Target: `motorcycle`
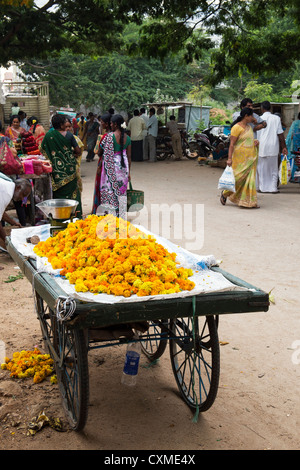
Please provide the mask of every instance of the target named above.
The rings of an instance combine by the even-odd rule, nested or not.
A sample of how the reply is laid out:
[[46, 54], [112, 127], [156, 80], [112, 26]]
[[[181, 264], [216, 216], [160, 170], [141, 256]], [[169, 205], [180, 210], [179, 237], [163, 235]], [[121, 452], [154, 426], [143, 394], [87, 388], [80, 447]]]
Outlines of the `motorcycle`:
[[[174, 154], [172, 144], [172, 140], [170, 136], [168, 135], [159, 135], [157, 136], [156, 145], [156, 156], [157, 160], [161, 160], [161, 161], [171, 157]], [[186, 138], [186, 132], [180, 130], [181, 138], [182, 151], [183, 155], [189, 158], [188, 154], [189, 152], [189, 144]]]
[[194, 139], [196, 140], [193, 140], [188, 143], [189, 147], [188, 149], [189, 151], [186, 156], [190, 159], [195, 159], [199, 157], [203, 157], [208, 158], [209, 156], [213, 151], [214, 150], [212, 145], [211, 144], [209, 137], [203, 132], [204, 133], [198, 133], [194, 134]]
[[230, 137], [223, 133], [217, 134], [211, 133], [212, 127], [203, 130], [202, 133], [198, 133], [194, 134], [194, 140], [189, 142], [190, 156], [187, 158], [194, 159], [199, 157], [202, 158], [208, 158], [212, 154], [216, 160], [221, 157], [217, 157], [221, 148], [223, 151], [219, 154], [223, 156], [228, 150], [230, 141]]

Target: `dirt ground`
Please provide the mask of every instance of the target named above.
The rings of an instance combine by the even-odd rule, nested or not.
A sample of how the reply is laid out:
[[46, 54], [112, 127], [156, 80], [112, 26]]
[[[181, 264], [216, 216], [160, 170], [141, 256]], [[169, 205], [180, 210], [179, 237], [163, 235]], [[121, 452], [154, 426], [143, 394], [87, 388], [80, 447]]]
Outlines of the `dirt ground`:
[[[214, 254], [224, 270], [274, 295], [273, 301], [267, 313], [228, 314], [220, 317], [219, 340], [225, 344], [221, 346], [221, 371], [219, 391], [214, 405], [194, 423], [192, 414], [179, 396], [171, 368], [168, 349], [155, 367], [147, 367], [147, 360], [142, 356], [137, 385], [132, 389], [123, 388], [120, 383], [125, 351], [123, 346], [94, 350], [89, 353], [90, 382], [90, 401], [88, 422], [83, 431], [78, 433], [69, 430], [62, 410], [58, 388], [47, 381], [35, 385], [29, 380], [12, 380], [7, 371], [0, 371], [0, 449], [15, 450], [164, 450], [295, 450], [300, 448], [299, 426], [300, 329], [299, 324], [299, 293], [300, 277], [298, 252], [300, 227], [299, 214], [300, 186], [290, 183], [277, 194], [259, 194], [260, 210], [241, 209], [228, 202], [225, 207], [220, 205], [217, 184], [222, 169], [200, 166], [196, 161], [167, 161], [154, 163], [142, 162], [132, 164], [132, 182], [134, 188], [145, 190], [145, 207], [134, 221], [151, 230], [150, 210], [151, 204], [204, 205], [204, 239], [194, 251], [202, 255]], [[30, 281], [25, 278], [9, 283], [2, 282], [19, 272], [14, 263], [6, 254], [0, 254], [0, 284], [1, 288], [0, 337], [8, 357], [14, 352], [39, 346], [43, 352], [40, 328], [35, 312]], [[65, 432], [61, 433], [47, 426], [33, 436], [27, 435], [29, 421], [43, 409], [48, 416], [59, 418], [63, 421]], [[82, 162], [83, 189], [83, 206], [85, 214], [90, 214], [96, 163]], [[186, 222], [182, 240], [175, 239], [172, 232], [174, 221], [170, 220], [170, 239], [185, 247], [193, 227]]]

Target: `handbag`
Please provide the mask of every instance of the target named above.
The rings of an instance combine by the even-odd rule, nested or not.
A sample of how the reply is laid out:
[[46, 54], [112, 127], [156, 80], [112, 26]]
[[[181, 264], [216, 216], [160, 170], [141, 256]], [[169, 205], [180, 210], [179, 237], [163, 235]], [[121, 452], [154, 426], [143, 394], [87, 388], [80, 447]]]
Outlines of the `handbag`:
[[218, 189], [222, 190], [228, 190], [234, 192], [235, 192], [235, 178], [234, 173], [232, 167], [227, 165], [224, 171], [219, 180], [218, 185]]
[[281, 157], [282, 158], [279, 169], [279, 176], [280, 184], [282, 185], [286, 185], [290, 179], [291, 177], [291, 166], [289, 161], [288, 160], [286, 155]]
[[23, 165], [20, 159], [14, 156], [11, 150], [5, 137], [0, 137], [0, 171], [7, 175], [18, 175], [24, 173]]
[[134, 212], [142, 210], [144, 206], [144, 192], [140, 190], [134, 190], [132, 186], [131, 179], [129, 182], [129, 189], [127, 189], [127, 211], [130, 212]]

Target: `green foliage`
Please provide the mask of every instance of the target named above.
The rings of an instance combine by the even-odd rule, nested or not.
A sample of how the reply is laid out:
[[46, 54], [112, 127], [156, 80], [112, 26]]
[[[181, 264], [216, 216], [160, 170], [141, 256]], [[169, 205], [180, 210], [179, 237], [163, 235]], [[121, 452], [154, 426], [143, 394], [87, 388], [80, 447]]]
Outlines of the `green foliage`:
[[8, 0], [1, 3], [0, 34], [0, 63], [4, 65], [9, 61], [27, 61], [52, 57], [65, 47], [78, 54], [88, 54], [92, 57], [109, 52], [124, 50], [124, 29], [129, 23], [133, 23], [139, 27], [139, 38], [133, 36], [126, 45], [131, 54], [164, 60], [178, 54], [188, 63], [204, 60], [208, 51], [212, 52], [210, 64], [206, 71], [205, 78], [212, 85], [220, 83], [225, 78], [242, 74], [246, 71], [253, 75], [272, 74], [279, 72], [283, 68], [291, 69], [297, 57], [300, 44], [300, 7], [299, 0], [196, 0], [146, 0], [50, 0], [40, 7], [39, 2], [21, 6], [19, 1]]
[[63, 50], [60, 55], [51, 57], [45, 62], [35, 62], [31, 65], [22, 66], [22, 70], [26, 79], [39, 80], [48, 80], [50, 84], [50, 101], [52, 105], [61, 106], [68, 104], [76, 109], [82, 104], [89, 108], [95, 106], [105, 110], [112, 106], [124, 111], [132, 111], [143, 103], [155, 101], [157, 90], [162, 94], [172, 96], [173, 100], [184, 99], [190, 87], [190, 82], [191, 75], [188, 67], [180, 63], [175, 59], [167, 59], [163, 65], [159, 61], [154, 59], [148, 60], [141, 57], [128, 57], [122, 54], [112, 53], [95, 59], [85, 55], [74, 55], [68, 50]]
[[266, 100], [271, 100], [272, 92], [272, 85], [264, 83], [263, 84], [259, 84], [254, 80], [249, 82], [245, 88], [244, 91], [245, 96], [249, 96], [252, 100], [256, 102], [260, 102]]
[[254, 13], [260, 17], [254, 21], [250, 32], [244, 29], [234, 28], [227, 28], [222, 35], [221, 43], [219, 48], [214, 50], [212, 56], [213, 66], [213, 73], [210, 78], [210, 83], [217, 83], [221, 81], [223, 77], [228, 77], [234, 74], [242, 75], [245, 71], [254, 76], [263, 75], [271, 78], [278, 74], [283, 70], [292, 69], [299, 55], [296, 52], [300, 45], [299, 25], [296, 24], [296, 19], [294, 15], [294, 10], [291, 6], [291, 2], [284, 1], [280, 4], [276, 0], [269, 2], [250, 2], [252, 7], [244, 27], [251, 26], [250, 22], [251, 18], [254, 20]]
[[213, 89], [209, 86], [199, 84], [194, 86], [193, 86], [188, 95], [188, 100], [193, 102], [195, 104], [203, 105], [203, 102], [205, 98], [209, 97], [210, 94], [212, 90]]
[[105, 0], [96, 3], [92, 0], [50, 0], [43, 6], [34, 3], [30, 6], [1, 5], [0, 34], [0, 45], [1, 49], [0, 62], [4, 66], [10, 61], [17, 62], [34, 58], [45, 59], [50, 54], [56, 53], [66, 47], [77, 53], [83, 53], [88, 49], [90, 54], [108, 51], [113, 47], [117, 49], [122, 42], [121, 33], [123, 28], [120, 22], [129, 22], [122, 15], [118, 16], [118, 10], [112, 9], [112, 2]]

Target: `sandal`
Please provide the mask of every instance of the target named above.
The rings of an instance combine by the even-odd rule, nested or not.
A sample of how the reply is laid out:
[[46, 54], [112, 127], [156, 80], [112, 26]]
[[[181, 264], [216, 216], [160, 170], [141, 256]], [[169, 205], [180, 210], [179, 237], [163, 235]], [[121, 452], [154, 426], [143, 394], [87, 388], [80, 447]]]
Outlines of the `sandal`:
[[223, 206], [225, 206], [227, 198], [226, 200], [226, 198], [223, 194], [223, 190], [220, 197], [220, 201]]

